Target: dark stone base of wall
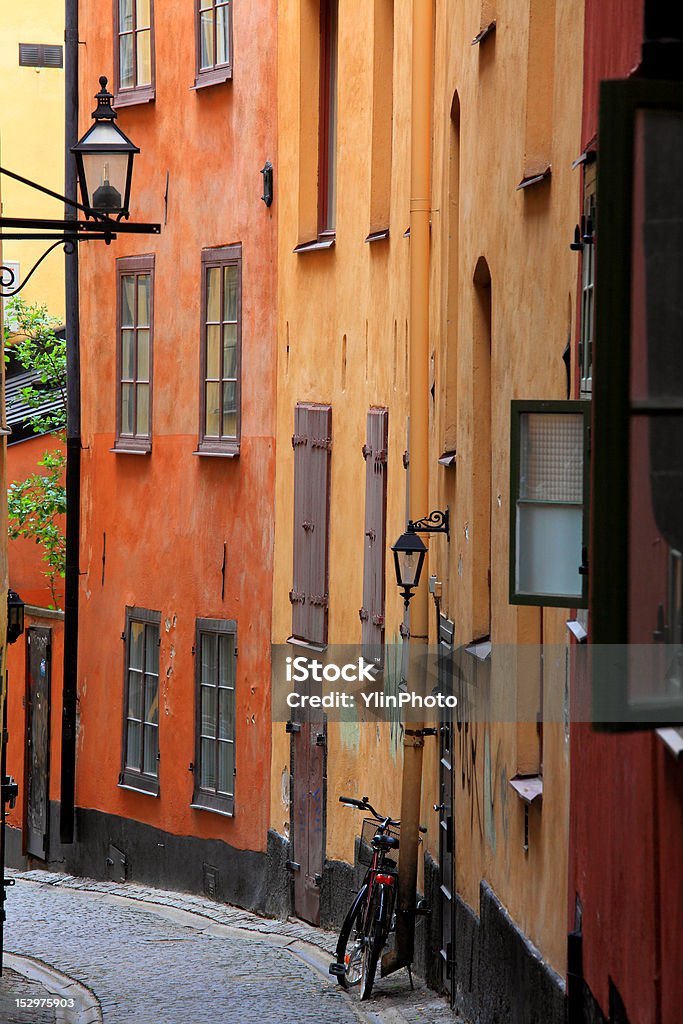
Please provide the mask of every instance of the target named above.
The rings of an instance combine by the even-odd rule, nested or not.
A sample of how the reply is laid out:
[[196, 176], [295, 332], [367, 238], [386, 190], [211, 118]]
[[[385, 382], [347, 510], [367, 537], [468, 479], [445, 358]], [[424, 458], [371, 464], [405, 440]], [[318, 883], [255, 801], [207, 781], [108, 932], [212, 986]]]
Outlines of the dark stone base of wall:
[[480, 885], [480, 918], [460, 898], [456, 897], [455, 918], [455, 1008], [479, 1024], [502, 1022], [509, 1024], [566, 1024], [566, 998], [564, 981], [543, 959], [541, 954], [515, 924], [488, 884], [483, 880]]
[[231, 903], [258, 913], [276, 916], [286, 913], [288, 905], [282, 879], [286, 876], [282, 852], [274, 838], [269, 840], [267, 852], [238, 850], [221, 841], [174, 835], [136, 821], [89, 809], [76, 808], [75, 843], [63, 847], [59, 840], [59, 804], [50, 802], [50, 861], [46, 862], [22, 856], [21, 835], [17, 829], [7, 829], [6, 864], [16, 868], [39, 867], [97, 879], [122, 879], [161, 888], [204, 894], [220, 902]]

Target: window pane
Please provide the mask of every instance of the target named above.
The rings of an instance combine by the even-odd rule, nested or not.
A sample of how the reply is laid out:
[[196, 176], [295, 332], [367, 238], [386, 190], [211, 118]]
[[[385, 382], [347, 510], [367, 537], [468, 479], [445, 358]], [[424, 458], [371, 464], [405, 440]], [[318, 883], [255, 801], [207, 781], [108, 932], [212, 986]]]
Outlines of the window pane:
[[137, 86], [151, 84], [151, 33], [149, 28], [137, 34]]
[[157, 758], [158, 748], [158, 730], [156, 726], [152, 725], [144, 725], [144, 756], [143, 771], [148, 774], [154, 775], [158, 775], [158, 762]]
[[216, 784], [215, 761], [215, 740], [207, 739], [201, 739], [200, 754], [200, 787], [215, 790]]
[[138, 348], [137, 375], [137, 379], [141, 381], [149, 381], [149, 351], [150, 333], [149, 329], [138, 330], [138, 336], [137, 340]]
[[234, 739], [234, 691], [229, 689], [218, 689], [219, 701], [218, 738], [223, 740]]
[[121, 277], [121, 327], [131, 327], [135, 326], [134, 313], [134, 297], [135, 277], [126, 275]]
[[234, 636], [223, 635], [219, 637], [220, 647], [220, 672], [219, 685], [223, 687], [234, 687]]
[[234, 747], [232, 743], [228, 742], [219, 742], [218, 757], [218, 791], [224, 793], [229, 794], [233, 794], [234, 756]]
[[581, 503], [583, 499], [583, 476], [584, 468], [583, 435], [584, 427], [583, 416], [579, 414], [554, 415], [530, 413], [521, 416], [520, 458], [521, 464], [519, 498], [537, 501], [560, 501], [570, 503]]
[[221, 321], [220, 312], [220, 280], [221, 270], [217, 267], [212, 267], [207, 269], [207, 302], [206, 321], [215, 323]]
[[134, 385], [123, 383], [121, 390], [121, 434], [134, 434], [133, 419]]
[[132, 88], [134, 85], [133, 60], [133, 37], [131, 33], [120, 37], [119, 43], [120, 51], [120, 61], [119, 76], [121, 88]]
[[150, 723], [158, 723], [158, 677], [154, 675], [145, 674], [145, 722]]
[[216, 733], [216, 688], [204, 686], [201, 689], [201, 734], [204, 736], [214, 737]]
[[142, 720], [142, 677], [140, 672], [136, 671], [129, 671], [128, 684], [129, 689], [128, 698], [128, 717]]
[[224, 382], [223, 385], [223, 436], [230, 437], [236, 437], [237, 423], [236, 394], [236, 383], [232, 382]]
[[207, 436], [218, 437], [220, 432], [220, 383], [207, 382], [206, 387], [206, 427], [205, 432]]
[[133, 6], [134, 0], [119, 0], [119, 32], [130, 32], [133, 28]]
[[149, 624], [146, 628], [146, 636], [145, 667], [147, 672], [158, 675], [159, 669], [159, 626]]
[[150, 325], [149, 312], [150, 280], [150, 274], [142, 274], [138, 276], [138, 298], [137, 321], [137, 326], [145, 327]]
[[137, 417], [136, 434], [144, 436], [149, 436], [150, 430], [149, 405], [149, 383], [137, 384]]
[[209, 325], [207, 328], [207, 350], [206, 373], [207, 379], [220, 379], [220, 333], [221, 329], [219, 325]]
[[229, 324], [223, 327], [223, 378], [235, 378], [237, 374], [237, 325]]
[[229, 62], [229, 4], [216, 6], [216, 64], [225, 64]]
[[135, 376], [135, 356], [134, 352], [135, 334], [134, 330], [122, 330], [122, 349], [121, 372], [122, 380], [133, 380]]
[[201, 634], [201, 680], [202, 684], [215, 685], [217, 670], [217, 643], [218, 637], [214, 634]]
[[130, 625], [129, 667], [142, 670], [143, 666], [144, 642], [144, 624], [137, 622], [132, 622]]
[[137, 0], [137, 28], [150, 28], [150, 0]]
[[214, 64], [213, 33], [213, 25], [214, 19], [213, 10], [202, 10], [200, 14], [200, 68], [211, 68]]
[[141, 766], [141, 746], [142, 726], [136, 722], [128, 721], [127, 728], [126, 763], [126, 767], [130, 767], [139, 770]]
[[237, 266], [231, 265], [224, 268], [224, 321], [232, 322], [236, 322], [237, 318], [237, 288], [238, 270]]

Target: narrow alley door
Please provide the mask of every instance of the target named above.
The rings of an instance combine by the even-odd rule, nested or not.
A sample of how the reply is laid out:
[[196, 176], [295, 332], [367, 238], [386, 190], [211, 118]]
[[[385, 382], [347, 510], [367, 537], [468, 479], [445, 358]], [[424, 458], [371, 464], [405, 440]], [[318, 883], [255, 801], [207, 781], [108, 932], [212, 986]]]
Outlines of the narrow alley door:
[[296, 915], [315, 925], [320, 924], [320, 886], [322, 879], [324, 843], [325, 760], [326, 730], [324, 722], [298, 722], [299, 730], [292, 734], [292, 785], [293, 793], [292, 834], [293, 860], [298, 866], [294, 874], [294, 907]]
[[[439, 816], [439, 849], [440, 883], [439, 896], [441, 907], [441, 941], [440, 950], [442, 987], [449, 992], [452, 1006], [455, 992], [454, 979], [454, 848], [453, 784], [453, 723], [450, 710], [444, 710], [439, 732], [439, 803], [434, 807]], [[454, 623], [441, 614], [439, 626], [439, 688], [441, 693], [447, 696], [453, 695], [453, 647]]]
[[50, 716], [51, 646], [51, 630], [33, 626], [27, 632], [27, 711], [26, 734], [26, 815], [27, 853], [44, 860], [48, 859], [49, 811], [49, 750]]

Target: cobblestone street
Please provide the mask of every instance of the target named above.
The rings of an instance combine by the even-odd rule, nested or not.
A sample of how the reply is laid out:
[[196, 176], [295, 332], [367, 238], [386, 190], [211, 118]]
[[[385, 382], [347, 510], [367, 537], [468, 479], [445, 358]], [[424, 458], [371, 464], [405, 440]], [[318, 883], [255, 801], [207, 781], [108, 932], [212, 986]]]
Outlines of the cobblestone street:
[[[261, 1021], [273, 1024], [314, 1021], [318, 1024], [354, 1024], [358, 1021], [457, 1022], [444, 1003], [419, 984], [412, 994], [405, 973], [377, 982], [376, 998], [361, 1006], [355, 994], [349, 998], [324, 974], [335, 936], [298, 922], [273, 922], [196, 896], [158, 891], [137, 886], [121, 886], [32, 871], [18, 878], [7, 902], [6, 950], [21, 955], [38, 959], [92, 990], [99, 1000], [104, 1024], [242, 1024]], [[3, 1024], [30, 1024], [52, 1020], [45, 1010], [13, 1009], [6, 993], [0, 1003]], [[20, 995], [46, 995], [37, 988]]]

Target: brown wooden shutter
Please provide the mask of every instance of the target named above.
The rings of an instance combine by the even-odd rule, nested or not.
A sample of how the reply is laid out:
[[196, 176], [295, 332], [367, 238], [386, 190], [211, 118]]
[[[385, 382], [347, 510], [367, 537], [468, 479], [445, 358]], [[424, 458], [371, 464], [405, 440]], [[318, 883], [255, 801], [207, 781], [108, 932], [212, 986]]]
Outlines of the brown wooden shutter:
[[315, 644], [327, 643], [328, 597], [329, 506], [331, 441], [331, 406], [300, 403], [295, 407], [295, 422], [292, 442], [295, 454], [294, 465], [294, 521], [293, 586], [289, 596], [292, 606], [292, 636], [298, 639]]
[[367, 417], [367, 440], [362, 450], [366, 465], [366, 489], [363, 590], [363, 606], [360, 611], [363, 652], [365, 658], [380, 665], [383, 661], [385, 598], [386, 514], [387, 481], [386, 476], [388, 440], [388, 409], [371, 408]]

